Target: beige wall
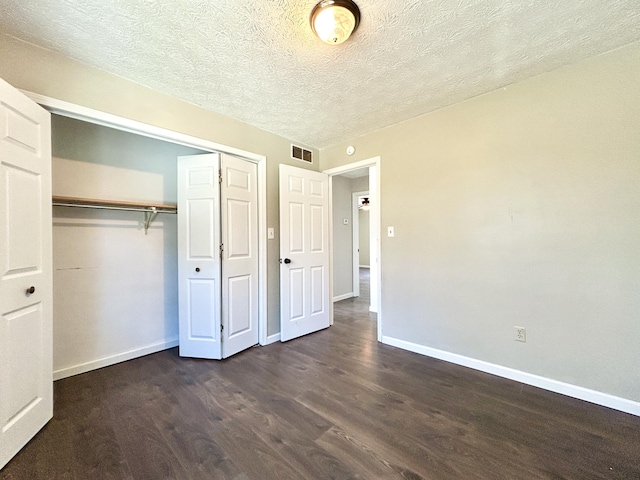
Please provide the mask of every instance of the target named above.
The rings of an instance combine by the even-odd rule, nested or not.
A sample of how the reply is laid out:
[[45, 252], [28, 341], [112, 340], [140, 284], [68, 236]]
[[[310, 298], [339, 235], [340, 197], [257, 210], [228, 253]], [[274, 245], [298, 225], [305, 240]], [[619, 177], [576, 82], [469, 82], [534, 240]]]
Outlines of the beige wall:
[[[353, 294], [353, 193], [369, 190], [369, 175], [351, 179], [344, 176], [332, 176], [333, 228], [333, 299]], [[367, 263], [369, 252], [369, 223], [367, 214], [365, 227], [359, 225], [360, 245], [360, 251], [363, 252], [363, 244], [366, 251]], [[349, 223], [345, 225], [343, 221], [346, 217]], [[363, 228], [367, 229], [363, 234]]]
[[[334, 299], [353, 294], [353, 248], [352, 190], [352, 179], [335, 175], [332, 180], [333, 246], [333, 289], [332, 294]], [[347, 218], [348, 224], [344, 224], [343, 220]]]
[[[0, 77], [18, 88], [105, 112], [267, 156], [267, 225], [275, 228], [276, 238], [268, 242], [268, 334], [279, 332], [279, 281], [278, 198], [278, 163], [286, 163], [305, 168], [317, 169], [317, 164], [308, 166], [303, 162], [291, 160], [289, 154], [290, 144], [289, 140], [210, 111], [154, 91], [140, 85], [69, 59], [61, 55], [14, 39], [5, 35], [0, 35]], [[313, 149], [315, 159], [319, 153]]]
[[[450, 352], [640, 402], [640, 187], [640, 42], [624, 48], [514, 85], [321, 151], [322, 170], [381, 155], [382, 301], [384, 335], [423, 346]], [[527, 343], [514, 342], [514, 324], [527, 328]], [[344, 155], [346, 145], [356, 146], [356, 158]], [[395, 226], [395, 238], [386, 237], [386, 226]]]

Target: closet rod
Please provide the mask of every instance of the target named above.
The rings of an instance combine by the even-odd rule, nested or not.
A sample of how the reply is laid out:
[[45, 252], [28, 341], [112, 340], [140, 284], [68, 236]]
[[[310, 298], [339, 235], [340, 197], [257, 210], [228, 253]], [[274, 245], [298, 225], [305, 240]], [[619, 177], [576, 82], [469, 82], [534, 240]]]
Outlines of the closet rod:
[[158, 204], [135, 202], [130, 202], [107, 200], [90, 199], [73, 197], [52, 196], [52, 206], [88, 208], [114, 210], [150, 212], [177, 214], [177, 205]]
[[156, 211], [160, 213], [177, 214], [177, 209], [169, 210], [165, 210], [161, 207], [123, 207], [113, 206], [99, 205], [81, 204], [77, 204], [61, 202], [53, 202], [52, 205], [55, 206], [67, 207], [88, 208], [96, 209], [115, 210], [128, 211], [147, 212], [151, 212]]

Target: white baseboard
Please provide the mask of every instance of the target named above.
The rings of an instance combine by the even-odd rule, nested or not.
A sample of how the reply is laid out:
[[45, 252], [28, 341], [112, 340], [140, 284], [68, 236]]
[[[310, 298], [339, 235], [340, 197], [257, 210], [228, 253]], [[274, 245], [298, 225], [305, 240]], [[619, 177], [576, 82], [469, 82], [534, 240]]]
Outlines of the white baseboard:
[[274, 334], [267, 337], [267, 343], [264, 345], [268, 345], [273, 343], [278, 342], [281, 340], [281, 334], [279, 333], [275, 334]]
[[113, 355], [70, 367], [66, 367], [53, 372], [53, 381], [58, 380], [87, 372], [150, 354], [178, 346], [180, 340], [175, 339], [154, 344]]
[[540, 376], [460, 355], [440, 350], [387, 336], [382, 336], [382, 343], [393, 346], [438, 359], [523, 383], [554, 392], [638, 416], [640, 416], [640, 402], [637, 402], [597, 391]]
[[349, 293], [333, 297], [333, 301], [334, 303], [339, 301], [354, 297], [353, 291]]

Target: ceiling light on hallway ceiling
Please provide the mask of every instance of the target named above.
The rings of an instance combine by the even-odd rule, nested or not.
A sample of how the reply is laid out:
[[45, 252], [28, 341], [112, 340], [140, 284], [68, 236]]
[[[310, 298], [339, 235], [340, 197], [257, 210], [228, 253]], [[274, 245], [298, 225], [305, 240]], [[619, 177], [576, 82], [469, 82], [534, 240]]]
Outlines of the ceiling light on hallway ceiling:
[[311, 13], [310, 21], [312, 29], [317, 36], [326, 43], [334, 45], [342, 43], [347, 40], [350, 36], [358, 27], [360, 20], [360, 12], [358, 6], [351, 0], [321, 0], [313, 9]]

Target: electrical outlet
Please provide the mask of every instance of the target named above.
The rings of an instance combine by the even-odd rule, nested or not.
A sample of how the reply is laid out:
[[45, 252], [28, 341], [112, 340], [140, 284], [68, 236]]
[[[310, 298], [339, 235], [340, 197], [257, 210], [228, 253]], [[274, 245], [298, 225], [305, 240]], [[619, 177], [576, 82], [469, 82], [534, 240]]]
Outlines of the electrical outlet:
[[526, 329], [523, 327], [515, 326], [515, 340], [521, 342], [526, 342]]

